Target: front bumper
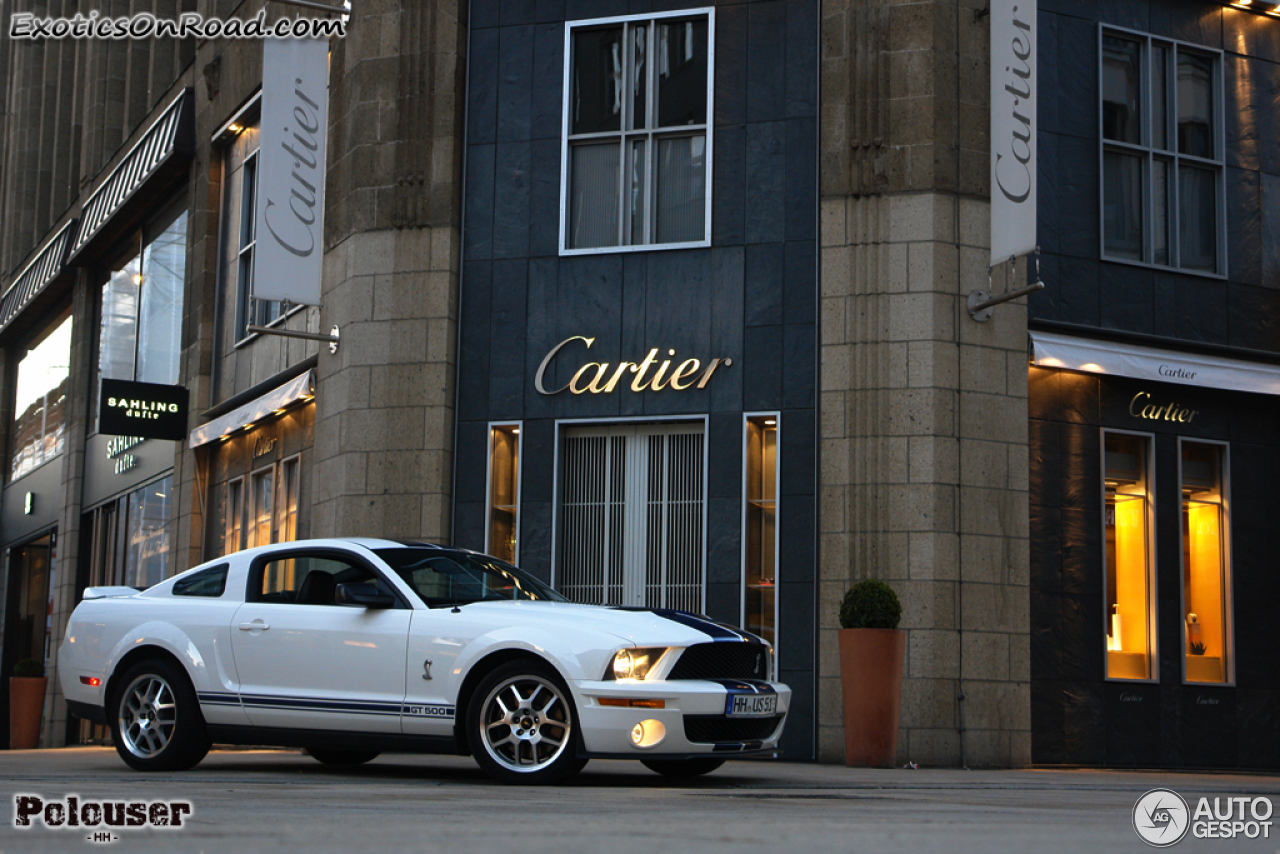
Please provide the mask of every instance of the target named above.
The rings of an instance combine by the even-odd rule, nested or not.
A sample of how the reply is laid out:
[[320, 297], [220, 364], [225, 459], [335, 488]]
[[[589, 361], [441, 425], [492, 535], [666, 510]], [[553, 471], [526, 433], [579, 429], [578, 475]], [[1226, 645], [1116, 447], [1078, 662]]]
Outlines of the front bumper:
[[[781, 683], [741, 683], [700, 680], [673, 680], [648, 682], [581, 681], [573, 686], [580, 724], [583, 756], [640, 759], [649, 757], [678, 758], [713, 755], [731, 757], [774, 752], [783, 730], [791, 696], [789, 687]], [[754, 692], [777, 694], [777, 716], [765, 718], [726, 718], [726, 698], [732, 692]], [[663, 701], [663, 708], [624, 707], [602, 705], [600, 699], [638, 699]], [[638, 723], [647, 727], [646, 746], [635, 745], [631, 733]], [[653, 743], [653, 731], [660, 730], [663, 736]]]

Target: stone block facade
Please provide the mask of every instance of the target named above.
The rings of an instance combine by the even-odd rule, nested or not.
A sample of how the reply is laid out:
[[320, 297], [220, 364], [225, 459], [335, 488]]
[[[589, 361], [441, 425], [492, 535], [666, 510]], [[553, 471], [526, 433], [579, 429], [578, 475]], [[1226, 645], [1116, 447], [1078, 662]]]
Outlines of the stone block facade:
[[365, 5], [351, 18], [347, 38], [334, 44], [330, 123], [330, 151], [321, 328], [341, 327], [341, 344], [336, 355], [322, 347], [317, 370], [317, 407], [312, 536], [361, 535], [450, 541], [459, 277], [462, 100], [466, 29], [457, 3], [384, 3]]
[[838, 762], [844, 755], [837, 642], [839, 602], [850, 584], [865, 577], [884, 579], [899, 592], [908, 637], [898, 762], [1009, 766], [1030, 763], [1030, 737], [1025, 306], [1005, 304], [985, 325], [969, 318], [964, 303], [972, 290], [1003, 291], [1003, 268], [988, 273], [989, 227], [986, 124], [987, 30], [973, 3], [848, 1], [823, 3], [823, 66], [821, 150], [821, 440], [820, 759]]

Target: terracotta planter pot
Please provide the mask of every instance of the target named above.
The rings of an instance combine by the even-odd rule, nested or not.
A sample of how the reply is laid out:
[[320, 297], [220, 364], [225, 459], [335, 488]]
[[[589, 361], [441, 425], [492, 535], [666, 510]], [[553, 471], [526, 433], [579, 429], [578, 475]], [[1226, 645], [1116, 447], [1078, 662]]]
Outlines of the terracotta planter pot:
[[838, 632], [841, 665], [846, 765], [852, 767], [891, 767], [895, 764], [906, 636], [906, 632], [898, 629], [843, 629]]
[[43, 716], [43, 711], [48, 677], [10, 677], [10, 749], [33, 749], [38, 746]]

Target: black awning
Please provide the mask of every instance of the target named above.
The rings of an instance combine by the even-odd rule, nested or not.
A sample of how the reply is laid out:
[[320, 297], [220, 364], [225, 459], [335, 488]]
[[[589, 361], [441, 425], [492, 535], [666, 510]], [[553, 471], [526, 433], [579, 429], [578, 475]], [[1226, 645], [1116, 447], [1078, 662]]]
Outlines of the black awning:
[[61, 296], [62, 289], [49, 287], [52, 283], [68, 280], [66, 261], [68, 248], [76, 232], [77, 220], [73, 219], [62, 227], [19, 274], [0, 300], [0, 336], [9, 331], [10, 324], [24, 311], [30, 307], [39, 308]]
[[71, 248], [68, 263], [72, 263], [115, 240], [132, 226], [135, 215], [155, 202], [154, 197], [147, 194], [138, 199], [138, 190], [151, 181], [165, 184], [184, 171], [195, 151], [193, 90], [187, 87], [164, 111], [100, 186], [83, 204], [79, 232]]

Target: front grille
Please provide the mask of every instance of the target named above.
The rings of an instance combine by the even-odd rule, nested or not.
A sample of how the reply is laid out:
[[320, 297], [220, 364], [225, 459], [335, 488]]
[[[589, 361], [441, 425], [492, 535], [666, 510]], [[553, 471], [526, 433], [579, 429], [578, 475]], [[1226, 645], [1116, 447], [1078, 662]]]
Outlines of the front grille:
[[716, 679], [763, 680], [768, 678], [768, 649], [763, 644], [744, 642], [729, 642], [725, 641], [700, 644], [688, 647], [683, 652], [667, 678], [672, 680], [691, 679]]
[[684, 715], [685, 738], [692, 743], [704, 743], [708, 744], [734, 742], [764, 741], [771, 737], [777, 729], [783, 716], [778, 716], [763, 718], [729, 718], [723, 715]]

